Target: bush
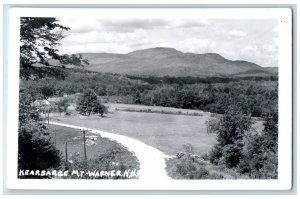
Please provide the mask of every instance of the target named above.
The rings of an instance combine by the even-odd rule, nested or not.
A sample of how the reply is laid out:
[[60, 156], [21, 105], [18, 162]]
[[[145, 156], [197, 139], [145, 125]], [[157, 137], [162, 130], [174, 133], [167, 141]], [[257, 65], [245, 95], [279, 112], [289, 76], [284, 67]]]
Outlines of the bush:
[[194, 154], [193, 146], [190, 144], [183, 144], [184, 152], [180, 152], [177, 154], [177, 158], [174, 158], [167, 161], [167, 171], [169, 175], [173, 178], [178, 179], [224, 179], [223, 175], [214, 173], [210, 173], [209, 169], [207, 169], [208, 163], [203, 160], [198, 156]]
[[69, 101], [67, 98], [63, 98], [56, 102], [57, 108], [60, 114], [61, 113], [66, 113], [67, 115], [67, 110], [69, 106], [70, 106]]
[[103, 115], [108, 113], [108, 108], [102, 104], [101, 104], [99, 100], [98, 100], [96, 104], [96, 106], [94, 112], [100, 114], [102, 117]]

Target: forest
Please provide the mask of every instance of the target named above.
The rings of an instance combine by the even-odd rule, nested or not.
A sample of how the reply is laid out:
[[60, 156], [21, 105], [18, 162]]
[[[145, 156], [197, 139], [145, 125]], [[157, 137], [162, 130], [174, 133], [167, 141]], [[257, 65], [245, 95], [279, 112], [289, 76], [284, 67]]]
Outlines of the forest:
[[157, 77], [143, 77], [123, 76], [115, 74], [92, 72], [82, 69], [67, 69], [63, 78], [51, 77], [47, 77], [43, 78], [38, 81], [30, 80], [22, 80], [21, 85], [21, 89], [25, 89], [35, 96], [40, 99], [44, 99], [66, 95], [81, 93], [88, 88], [94, 90], [98, 96], [105, 97], [106, 102], [110, 102], [117, 97], [116, 103], [137, 104], [155, 106], [172, 107], [186, 109], [196, 109], [220, 114], [224, 114], [229, 106], [234, 104], [240, 107], [243, 113], [255, 117], [261, 117], [272, 109], [277, 108], [278, 98], [278, 82], [277, 77], [229, 78], [212, 77], [208, 78], [174, 77], [155, 78]]

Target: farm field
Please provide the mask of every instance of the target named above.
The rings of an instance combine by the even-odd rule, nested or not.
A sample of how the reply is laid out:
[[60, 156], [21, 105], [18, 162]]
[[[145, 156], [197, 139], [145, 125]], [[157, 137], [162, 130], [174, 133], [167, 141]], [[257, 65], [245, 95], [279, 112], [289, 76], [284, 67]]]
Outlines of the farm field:
[[[68, 150], [68, 161], [72, 160], [75, 155], [77, 159], [80, 158], [84, 159], [83, 138], [82, 132], [77, 129], [59, 126], [50, 124], [49, 129], [50, 127], [50, 135], [53, 142], [55, 143], [55, 136], [56, 138], [56, 148], [60, 150], [64, 161], [66, 157], [65, 147], [65, 143], [68, 142], [67, 148]], [[103, 138], [98, 135], [90, 133], [86, 133], [86, 141], [87, 159], [94, 159], [106, 153], [110, 150], [120, 146], [119, 144], [106, 138]], [[118, 160], [124, 164], [131, 168], [137, 167], [138, 165], [137, 159], [133, 155], [133, 154], [125, 149], [118, 155]], [[54, 135], [56, 131], [56, 136]]]

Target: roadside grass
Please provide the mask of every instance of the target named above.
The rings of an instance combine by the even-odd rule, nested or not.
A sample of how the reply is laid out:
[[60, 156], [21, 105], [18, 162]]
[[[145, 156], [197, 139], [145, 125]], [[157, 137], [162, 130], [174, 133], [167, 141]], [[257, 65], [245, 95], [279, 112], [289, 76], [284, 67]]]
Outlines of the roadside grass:
[[[122, 170], [120, 171], [129, 170], [139, 170], [139, 164], [137, 159], [132, 152], [128, 151], [125, 147], [116, 142], [92, 133], [86, 133], [86, 142], [87, 162], [84, 161], [84, 153], [83, 136], [79, 129], [76, 129], [54, 125], [49, 126], [49, 131], [52, 141], [61, 152], [62, 160], [67, 162], [63, 164], [66, 170], [73, 170], [73, 169], [89, 171], [100, 170], [104, 170], [108, 171], [113, 170]], [[99, 177], [92, 177], [84, 175], [81, 179], [99, 179]], [[113, 179], [124, 178], [119, 176], [118, 176], [112, 177]], [[68, 157], [66, 161], [66, 141], [67, 143], [67, 153]], [[76, 176], [69, 176], [65, 178], [79, 178]], [[110, 178], [105, 176], [101, 178]]]
[[170, 158], [166, 160], [166, 169], [167, 173], [171, 178], [176, 179], [220, 179], [218, 180], [227, 179], [246, 179], [247, 177], [241, 175], [236, 171], [234, 169], [230, 169], [223, 165], [214, 165], [207, 160], [207, 155], [204, 155], [201, 157], [194, 153], [194, 148], [191, 144], [183, 145], [183, 152], [177, 153], [175, 157]]
[[247, 177], [240, 175], [235, 171], [233, 169], [229, 169], [224, 167], [211, 164], [209, 161], [206, 161], [200, 158], [198, 159], [193, 159], [186, 156], [185, 157], [177, 158], [171, 158], [166, 160], [166, 169], [167, 173], [171, 178], [176, 179], [217, 179], [221, 180], [226, 179], [247, 179]]

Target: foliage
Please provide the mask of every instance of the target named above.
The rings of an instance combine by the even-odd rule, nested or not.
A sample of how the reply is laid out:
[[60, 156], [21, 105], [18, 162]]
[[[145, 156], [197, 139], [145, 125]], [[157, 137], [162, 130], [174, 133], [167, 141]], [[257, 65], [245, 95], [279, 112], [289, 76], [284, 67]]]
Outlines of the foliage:
[[256, 117], [262, 117], [273, 107], [277, 106], [278, 100], [278, 82], [275, 80], [262, 79], [258, 81], [231, 78], [231, 81], [218, 83], [205, 83], [195, 81], [189, 84], [188, 80], [180, 80], [184, 78], [172, 78], [175, 80], [151, 84], [135, 78], [131, 79], [128, 77], [118, 75], [99, 73], [78, 69], [65, 69], [67, 75], [64, 80], [58, 80], [55, 78], [43, 78], [38, 81], [23, 81], [24, 86], [37, 91], [42, 94], [43, 98], [49, 97], [49, 95], [56, 96], [62, 96], [65, 94], [70, 94], [81, 93], [89, 88], [94, 90], [96, 94], [106, 99], [110, 102], [119, 103], [139, 104], [153, 106], [159, 106], [180, 108], [187, 109], [196, 109], [215, 113], [224, 114], [231, 103], [233, 102], [240, 108], [242, 113]]
[[277, 110], [272, 110], [269, 114], [265, 116], [264, 127], [262, 134], [256, 134], [249, 136], [247, 145], [245, 149], [245, 153], [244, 157], [239, 166], [239, 171], [244, 174], [246, 174], [253, 178], [266, 179], [276, 179], [278, 176], [278, 129], [277, 125], [278, 121], [278, 114]]
[[207, 163], [193, 153], [193, 149], [192, 145], [188, 144], [187, 144], [183, 146], [185, 152], [181, 152], [183, 155], [179, 157], [167, 160], [167, 167], [166, 169], [169, 176], [176, 179], [222, 179], [224, 178], [222, 174], [218, 174], [214, 172], [210, 172], [207, 167]]
[[249, 176], [250, 178], [267, 179], [276, 179], [278, 170], [278, 112], [276, 108], [270, 109], [264, 117], [264, 128], [261, 134], [251, 131], [251, 127], [252, 121], [246, 117], [237, 113], [225, 114], [221, 118], [208, 122], [209, 130], [218, 133], [218, 137], [217, 138], [218, 142], [210, 153], [208, 157], [213, 164], [225, 165], [229, 168], [235, 167], [241, 174]]
[[31, 121], [33, 122], [37, 122], [42, 120], [38, 111], [37, 107], [33, 106], [32, 105], [32, 104], [35, 100], [35, 98], [24, 90], [21, 89], [20, 91], [19, 98], [19, 125], [25, 124]]
[[108, 112], [108, 111], [107, 107], [102, 104], [101, 104], [99, 100], [97, 100], [96, 106], [94, 110], [95, 113], [100, 114], [101, 117], [105, 114], [109, 113]]
[[63, 98], [56, 102], [57, 108], [59, 113], [67, 113], [68, 108], [70, 105], [69, 100], [67, 98]]
[[101, 104], [97, 97], [96, 93], [91, 89], [86, 89], [83, 93], [79, 98], [77, 102], [77, 105], [76, 110], [79, 111], [80, 114], [85, 115], [89, 115], [92, 113], [99, 113], [102, 117], [104, 113], [107, 113], [107, 110], [105, 106]]
[[60, 165], [61, 154], [55, 147], [52, 143], [49, 136], [45, 136], [44, 134], [47, 130], [43, 124], [39, 123], [29, 122], [19, 127], [19, 140], [18, 149], [19, 153], [18, 164], [19, 169], [42, 170], [58, 168]]
[[[21, 38], [20, 39], [21, 43], [20, 50], [20, 77], [28, 79], [33, 78], [42, 78], [48, 76], [64, 77], [64, 71], [61, 69], [67, 64], [72, 64], [76, 65], [83, 66], [83, 63], [88, 64], [87, 60], [82, 60], [82, 56], [72, 55], [62, 55], [58, 54], [58, 48], [60, 40], [64, 38], [63, 32], [70, 29], [58, 23], [59, 21], [55, 18], [22, 17], [20, 22], [20, 26], [21, 30], [20, 33]], [[59, 62], [56, 64], [51, 64], [50, 59], [53, 63], [53, 60]]]
[[29, 94], [22, 89], [20, 93], [19, 114], [19, 123], [18, 146], [18, 169], [43, 170], [55, 168], [60, 167], [60, 160], [61, 156], [59, 151], [55, 147], [52, 143], [49, 136], [45, 135], [48, 130], [42, 121], [37, 107], [31, 105], [35, 99]]
[[241, 113], [236, 106], [230, 106], [227, 112], [218, 119], [214, 119], [209, 122], [209, 132], [217, 133], [217, 139], [218, 143], [215, 146], [210, 155], [210, 159], [212, 163], [219, 164], [225, 164], [228, 168], [236, 167], [240, 162], [243, 157], [243, 153], [242, 153], [244, 145], [244, 141], [243, 139], [247, 132], [249, 132], [253, 123], [250, 116], [246, 116]]

